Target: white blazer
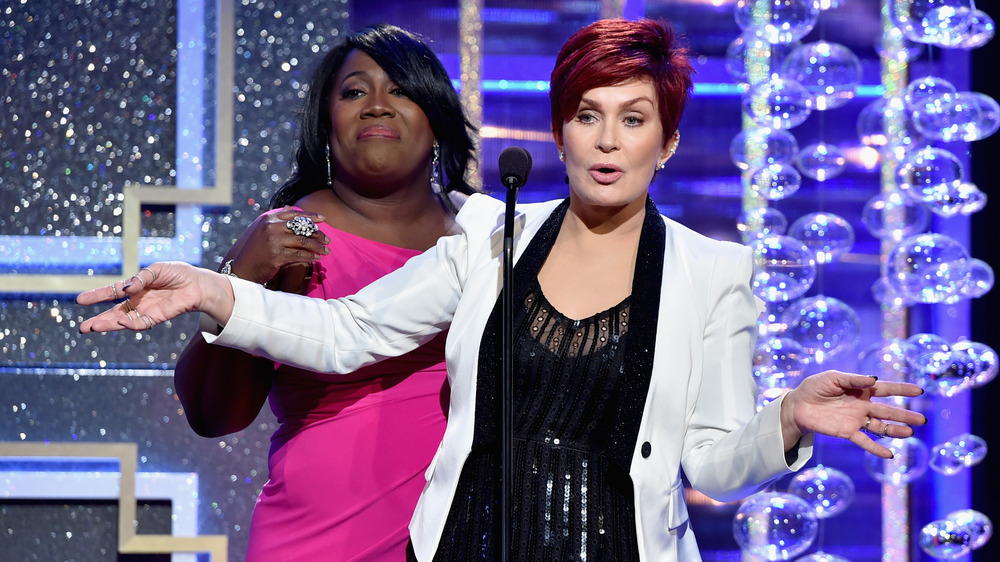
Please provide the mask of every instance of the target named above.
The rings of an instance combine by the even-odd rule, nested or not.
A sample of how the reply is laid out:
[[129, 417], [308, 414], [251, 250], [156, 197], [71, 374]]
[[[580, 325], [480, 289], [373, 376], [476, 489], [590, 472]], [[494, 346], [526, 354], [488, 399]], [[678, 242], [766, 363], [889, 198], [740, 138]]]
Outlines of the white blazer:
[[[779, 476], [803, 466], [812, 453], [812, 435], [802, 438], [793, 464], [787, 465], [779, 421], [780, 401], [775, 401], [756, 413], [756, 388], [750, 368], [762, 303], [751, 292], [752, 251], [738, 244], [712, 240], [666, 218], [664, 267], [653, 370], [631, 465], [640, 559], [646, 561], [701, 560], [688, 518], [680, 475], [681, 467], [693, 487], [717, 500], [730, 501], [749, 495]], [[440, 239], [437, 245], [353, 296], [327, 302], [268, 290], [251, 282], [230, 278], [237, 298], [232, 316], [220, 335], [204, 334], [209, 342], [242, 349], [280, 362], [324, 373], [349, 373], [366, 364], [410, 351], [449, 327], [446, 356], [451, 395], [448, 427], [426, 474], [428, 480], [410, 524], [411, 538], [418, 560], [431, 560], [440, 538], [464, 462], [471, 450], [480, 339], [502, 283], [501, 251], [504, 204], [486, 195], [471, 195], [456, 218], [464, 233]], [[514, 260], [560, 201], [519, 205]]]

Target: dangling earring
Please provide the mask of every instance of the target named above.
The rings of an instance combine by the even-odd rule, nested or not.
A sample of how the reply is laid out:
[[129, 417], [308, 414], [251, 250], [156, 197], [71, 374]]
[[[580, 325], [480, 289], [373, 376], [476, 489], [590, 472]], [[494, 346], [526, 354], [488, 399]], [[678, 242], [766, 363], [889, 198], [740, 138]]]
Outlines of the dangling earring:
[[329, 143], [327, 143], [326, 148], [326, 153], [327, 181], [327, 186], [332, 188], [332, 166], [330, 154], [331, 150]]
[[441, 183], [439, 167], [440, 163], [440, 145], [435, 141], [433, 145], [433, 156], [431, 166], [430, 186], [433, 193], [439, 194], [443, 192], [443, 188]]
[[560, 150], [558, 156], [560, 161], [565, 162], [565, 152]]

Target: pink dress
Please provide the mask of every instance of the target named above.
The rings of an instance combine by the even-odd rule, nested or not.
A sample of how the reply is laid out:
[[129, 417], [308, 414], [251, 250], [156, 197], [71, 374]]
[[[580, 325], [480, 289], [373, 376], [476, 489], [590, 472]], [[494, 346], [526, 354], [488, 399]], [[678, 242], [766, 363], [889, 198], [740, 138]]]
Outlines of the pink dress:
[[[402, 358], [390, 359], [345, 376], [325, 376], [280, 365], [268, 398], [280, 426], [273, 435], [269, 459], [269, 479], [262, 489], [253, 513], [246, 560], [251, 562], [298, 561], [405, 560], [409, 521], [425, 482], [424, 473], [442, 437], [445, 427], [448, 396], [444, 358], [444, 334]], [[419, 252], [375, 242], [320, 224], [320, 229], [331, 238], [331, 254], [317, 262], [306, 294], [330, 299], [349, 295], [395, 269]]]

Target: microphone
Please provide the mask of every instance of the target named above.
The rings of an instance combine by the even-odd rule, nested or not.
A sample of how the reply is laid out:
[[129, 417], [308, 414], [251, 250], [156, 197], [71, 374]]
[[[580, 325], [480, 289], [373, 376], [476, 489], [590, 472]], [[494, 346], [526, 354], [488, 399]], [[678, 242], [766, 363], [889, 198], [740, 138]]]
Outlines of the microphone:
[[525, 184], [532, 165], [531, 157], [526, 149], [519, 147], [509, 147], [503, 150], [499, 158], [499, 170], [502, 182], [508, 190], [516, 190]]

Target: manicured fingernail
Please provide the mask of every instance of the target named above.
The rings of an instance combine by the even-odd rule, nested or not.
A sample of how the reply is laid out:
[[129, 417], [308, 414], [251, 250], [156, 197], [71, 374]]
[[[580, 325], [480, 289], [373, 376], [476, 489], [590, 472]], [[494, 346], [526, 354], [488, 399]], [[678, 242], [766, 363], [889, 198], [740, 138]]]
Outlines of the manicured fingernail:
[[876, 376], [870, 375], [870, 379], [871, 377], [874, 381], [878, 381], [878, 377]]
[[128, 288], [132, 286], [132, 283], [126, 283], [128, 284], [123, 284], [123, 291], [127, 290]]

